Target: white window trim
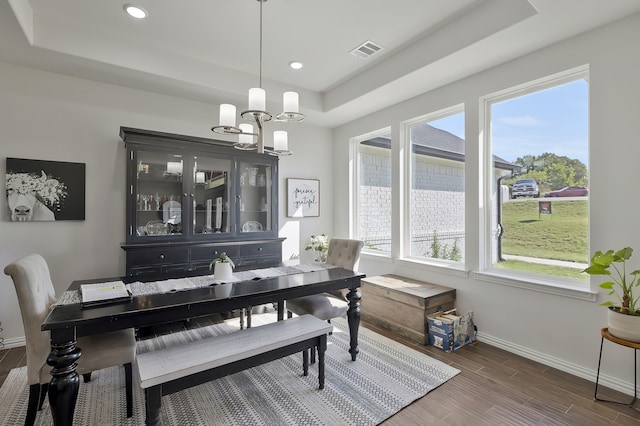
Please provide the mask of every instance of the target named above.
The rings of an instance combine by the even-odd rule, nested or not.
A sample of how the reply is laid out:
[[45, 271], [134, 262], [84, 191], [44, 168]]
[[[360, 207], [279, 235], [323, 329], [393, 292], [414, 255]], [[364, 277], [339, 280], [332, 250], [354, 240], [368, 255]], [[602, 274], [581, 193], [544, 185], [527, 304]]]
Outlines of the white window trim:
[[[360, 143], [377, 136], [391, 134], [391, 127], [390, 126], [375, 130], [349, 139], [350, 147], [350, 157], [351, 169], [349, 173], [351, 177], [349, 191], [350, 191], [349, 222], [349, 233], [351, 238], [363, 239], [359, 234], [360, 227], [359, 220], [359, 210], [360, 166]], [[375, 250], [370, 250], [365, 246], [362, 250], [362, 254], [374, 255], [380, 257], [391, 258], [391, 252], [382, 252]], [[393, 152], [393, 143], [391, 149]]]
[[541, 278], [526, 275], [525, 273], [517, 273], [511, 274], [502, 270], [496, 270], [496, 267], [486, 271], [475, 272], [476, 280], [502, 285], [524, 289], [582, 300], [591, 301], [596, 302], [598, 293], [583, 286], [578, 286], [559, 280], [553, 280], [544, 276], [540, 275]]
[[[404, 165], [403, 170], [401, 191], [405, 201], [412, 204], [411, 193], [412, 171], [410, 129], [412, 126], [425, 123], [454, 115], [460, 113], [465, 113], [465, 105], [462, 103], [401, 122], [400, 125], [402, 145], [402, 153], [401, 160]], [[449, 270], [464, 271], [465, 276], [467, 275], [466, 266], [466, 253], [463, 262], [442, 261], [435, 258], [411, 256], [411, 207], [410, 205], [403, 209], [402, 215], [403, 223], [401, 232], [403, 237], [403, 241], [399, 258], [405, 261], [429, 266], [437, 271], [442, 269]], [[465, 222], [465, 230], [468, 228]]]
[[554, 87], [581, 79], [589, 80], [589, 68], [587, 64], [579, 67], [481, 97], [479, 101], [479, 114], [480, 122], [479, 143], [482, 148], [483, 158], [479, 173], [479, 181], [483, 183], [481, 190], [481, 210], [483, 224], [480, 230], [480, 270], [475, 273], [477, 279], [483, 281], [557, 295], [596, 302], [598, 292], [591, 289], [590, 280], [583, 280], [535, 274], [497, 268], [492, 267], [492, 202], [491, 198], [492, 178], [493, 174], [484, 170], [493, 170], [490, 134], [491, 122], [490, 110], [491, 104], [523, 95]]

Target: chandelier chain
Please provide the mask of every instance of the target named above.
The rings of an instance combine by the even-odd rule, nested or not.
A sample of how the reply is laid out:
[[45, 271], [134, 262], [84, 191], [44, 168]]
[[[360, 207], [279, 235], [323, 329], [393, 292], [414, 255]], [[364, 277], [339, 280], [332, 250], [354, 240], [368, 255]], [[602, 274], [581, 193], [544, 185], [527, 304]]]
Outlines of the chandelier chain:
[[260, 33], [259, 42], [260, 42], [259, 49], [259, 87], [262, 88], [262, 72], [263, 50], [263, 0], [258, 0], [260, 4], [260, 22], [259, 29]]

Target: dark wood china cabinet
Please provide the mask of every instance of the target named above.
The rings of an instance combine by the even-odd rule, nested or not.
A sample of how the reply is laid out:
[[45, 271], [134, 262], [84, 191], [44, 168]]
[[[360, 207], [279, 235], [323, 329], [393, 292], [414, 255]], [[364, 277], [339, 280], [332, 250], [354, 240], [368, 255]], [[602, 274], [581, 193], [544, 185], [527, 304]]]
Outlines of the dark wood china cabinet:
[[121, 245], [126, 253], [126, 275], [132, 276], [186, 272], [208, 274], [210, 262], [224, 251], [240, 268], [263, 267], [280, 264], [282, 260], [282, 238], [278, 238], [278, 158], [270, 155], [234, 149], [229, 142], [125, 127], [121, 127], [120, 136], [125, 143], [127, 159], [126, 213], [126, 241]]

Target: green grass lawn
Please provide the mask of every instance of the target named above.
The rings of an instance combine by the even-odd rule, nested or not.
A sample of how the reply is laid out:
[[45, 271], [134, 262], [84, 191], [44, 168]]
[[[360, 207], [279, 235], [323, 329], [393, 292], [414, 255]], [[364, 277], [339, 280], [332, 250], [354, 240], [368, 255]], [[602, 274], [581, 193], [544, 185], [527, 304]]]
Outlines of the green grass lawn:
[[[552, 214], [538, 214], [538, 199], [519, 202], [508, 202], [503, 205], [502, 220], [504, 231], [502, 242], [502, 254], [534, 257], [539, 258], [588, 263], [589, 259], [588, 248], [588, 201], [582, 200], [563, 201], [544, 199], [552, 202]], [[533, 271], [541, 266], [528, 264], [532, 266], [523, 269]], [[521, 270], [523, 265], [513, 264], [511, 268]], [[542, 265], [547, 273], [551, 273], [548, 266]], [[501, 262], [501, 267], [510, 267], [507, 263]], [[566, 273], [576, 272], [575, 269]]]
[[520, 271], [524, 271], [534, 273], [546, 274], [563, 277], [583, 279], [588, 279], [588, 274], [584, 273], [579, 269], [566, 267], [533, 263], [517, 260], [504, 260], [506, 261], [499, 262], [494, 265], [495, 267]]

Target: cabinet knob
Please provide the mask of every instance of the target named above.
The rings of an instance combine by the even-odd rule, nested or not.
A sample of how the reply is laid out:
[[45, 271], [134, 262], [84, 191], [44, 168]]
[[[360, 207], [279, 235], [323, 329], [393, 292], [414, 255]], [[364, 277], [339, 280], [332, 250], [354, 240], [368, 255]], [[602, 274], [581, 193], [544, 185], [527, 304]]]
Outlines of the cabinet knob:
[[264, 248], [260, 247], [259, 246], [258, 251], [262, 251], [263, 249]]
[[183, 193], [183, 196], [186, 197], [189, 195], [187, 193]]
[[219, 254], [217, 250], [215, 250], [213, 254], [215, 255], [213, 256], [217, 256]]
[[164, 259], [165, 258], [164, 254], [160, 254], [159, 257], [160, 259]]

